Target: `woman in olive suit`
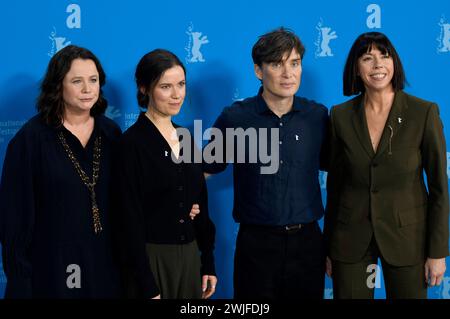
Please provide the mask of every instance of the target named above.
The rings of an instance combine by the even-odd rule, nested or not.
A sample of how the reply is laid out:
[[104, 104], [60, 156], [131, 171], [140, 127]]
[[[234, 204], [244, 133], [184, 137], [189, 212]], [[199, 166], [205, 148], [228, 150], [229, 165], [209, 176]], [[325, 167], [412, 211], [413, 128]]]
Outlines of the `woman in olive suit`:
[[333, 278], [334, 298], [347, 298], [370, 299], [374, 297], [374, 278], [371, 274], [380, 257], [384, 276], [387, 298], [427, 298], [427, 286], [439, 285], [445, 272], [445, 258], [449, 253], [449, 210], [446, 147], [438, 106], [434, 103], [417, 98], [404, 92], [405, 75], [397, 52], [387, 37], [383, 33], [369, 32], [359, 36], [354, 43], [348, 56], [344, 71], [344, 95], [349, 96], [358, 94], [355, 98], [332, 108], [330, 116], [331, 126], [330, 168], [327, 182], [328, 198], [325, 231], [328, 248], [327, 273]]

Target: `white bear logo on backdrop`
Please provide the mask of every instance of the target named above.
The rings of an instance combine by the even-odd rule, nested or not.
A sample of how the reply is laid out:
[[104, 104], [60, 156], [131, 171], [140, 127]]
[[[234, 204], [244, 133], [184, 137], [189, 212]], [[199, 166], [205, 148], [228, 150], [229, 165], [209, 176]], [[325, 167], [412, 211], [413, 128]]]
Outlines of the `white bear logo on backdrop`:
[[200, 49], [203, 44], [210, 43], [206, 35], [202, 36], [202, 32], [195, 31], [192, 22], [191, 22], [186, 32], [189, 37], [188, 43], [185, 48], [188, 53], [186, 58], [186, 62], [189, 63], [206, 62]]
[[[69, 4], [66, 9], [65, 13], [70, 13], [66, 19], [66, 27], [69, 29], [81, 29], [81, 9], [79, 5], [75, 4]], [[71, 41], [68, 41], [66, 37], [57, 35], [56, 29], [53, 25], [53, 30], [50, 34], [49, 38], [52, 42], [50, 51], [48, 52], [48, 56], [51, 57], [57, 52], [67, 46], [71, 44]]]
[[57, 36], [57, 33], [55, 27], [53, 27], [53, 30], [50, 34], [49, 38], [52, 42], [51, 48], [49, 52], [48, 51], [48, 56], [51, 57], [57, 52], [63, 48], [71, 44], [71, 41], [66, 41], [66, 37]]
[[330, 31], [333, 30], [329, 27], [325, 26], [323, 26], [323, 23], [322, 18], [317, 25], [316, 28], [319, 32], [318, 36], [318, 40], [315, 42], [316, 48], [315, 57], [329, 57], [333, 56], [332, 50], [331, 49], [329, 45], [331, 40], [338, 38], [335, 31]]
[[437, 40], [439, 43], [437, 50], [438, 53], [443, 53], [450, 52], [450, 24], [445, 21], [445, 16], [442, 16], [438, 24], [440, 27], [440, 34]]

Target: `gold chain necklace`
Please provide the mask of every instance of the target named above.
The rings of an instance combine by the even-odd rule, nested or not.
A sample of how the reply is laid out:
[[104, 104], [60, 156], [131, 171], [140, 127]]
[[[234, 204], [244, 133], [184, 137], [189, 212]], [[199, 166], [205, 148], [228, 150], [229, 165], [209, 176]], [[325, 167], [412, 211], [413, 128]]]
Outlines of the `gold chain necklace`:
[[64, 136], [63, 132], [59, 132], [58, 135], [59, 139], [65, 150], [69, 158], [72, 162], [82, 181], [88, 189], [90, 193], [94, 226], [94, 230], [96, 234], [100, 233], [102, 229], [100, 218], [100, 212], [97, 203], [96, 199], [95, 186], [97, 182], [99, 175], [100, 162], [101, 146], [101, 136], [97, 137], [94, 144], [93, 165], [93, 170], [92, 183], [89, 178], [80, 165], [69, 146]]

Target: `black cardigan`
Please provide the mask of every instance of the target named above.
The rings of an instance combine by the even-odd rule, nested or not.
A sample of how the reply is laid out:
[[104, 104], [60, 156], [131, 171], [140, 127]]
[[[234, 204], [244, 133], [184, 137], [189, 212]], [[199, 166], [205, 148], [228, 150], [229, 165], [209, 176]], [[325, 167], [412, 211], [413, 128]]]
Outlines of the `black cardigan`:
[[[187, 244], [196, 239], [201, 253], [202, 266], [201, 271], [202, 275], [215, 275], [214, 259], [213, 255], [215, 235], [215, 227], [209, 217], [206, 185], [202, 170], [202, 163], [176, 163], [172, 161], [170, 146], [155, 126], [142, 112], [136, 123], [131, 126], [123, 135], [118, 144], [114, 172], [114, 201], [118, 240], [123, 262], [131, 271], [131, 278], [138, 290], [138, 296], [148, 298], [156, 296], [159, 292], [150, 267], [145, 247], [145, 243], [168, 244]], [[195, 203], [200, 205], [200, 213], [192, 221], [189, 216], [191, 208]], [[195, 150], [193, 139], [192, 146]]]

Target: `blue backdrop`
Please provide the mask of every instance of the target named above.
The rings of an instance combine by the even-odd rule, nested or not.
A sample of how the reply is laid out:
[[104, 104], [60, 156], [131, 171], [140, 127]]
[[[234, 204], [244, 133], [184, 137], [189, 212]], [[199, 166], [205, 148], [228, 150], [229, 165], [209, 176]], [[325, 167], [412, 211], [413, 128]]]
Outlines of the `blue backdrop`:
[[[100, 58], [107, 74], [106, 95], [110, 104], [106, 114], [125, 129], [135, 122], [139, 111], [135, 98], [134, 69], [141, 56], [154, 48], [161, 47], [173, 51], [185, 62], [187, 69], [188, 96], [181, 112], [174, 120], [182, 125], [192, 128], [194, 119], [203, 119], [203, 130], [211, 126], [223, 107], [236, 100], [257, 94], [259, 82], [254, 75], [251, 57], [251, 49], [258, 36], [279, 26], [290, 27], [300, 36], [306, 47], [306, 53], [303, 63], [303, 77], [299, 94], [323, 103], [329, 107], [348, 99], [342, 95], [342, 74], [345, 58], [352, 43], [360, 33], [372, 30], [386, 33], [395, 45], [402, 59], [409, 84], [405, 91], [439, 104], [446, 134], [450, 142], [450, 121], [448, 76], [450, 68], [450, 2], [446, 0], [430, 0], [423, 2], [400, 1], [332, 0], [310, 1], [287, 0], [279, 2], [263, 0], [255, 1], [233, 0], [209, 1], [203, 0], [173, 1], [45, 0], [37, 1], [23, 0], [2, 2], [0, 29], [3, 44], [0, 55], [0, 166], [3, 162], [8, 142], [26, 120], [35, 114], [35, 102], [40, 81], [50, 58], [56, 51], [68, 44], [75, 44], [89, 48]], [[234, 248], [237, 226], [231, 218], [232, 202], [232, 167], [208, 181], [210, 200], [210, 211], [217, 228], [216, 260], [219, 282], [215, 298], [231, 298]], [[450, 298], [450, 271], [447, 271], [443, 285], [429, 290], [429, 298]], [[6, 280], [0, 264], [0, 295], [2, 297]], [[325, 297], [332, 297], [331, 281], [327, 278]], [[376, 298], [383, 298], [385, 294], [381, 279], [380, 289], [376, 289]], [[326, 177], [320, 175], [322, 188]]]

